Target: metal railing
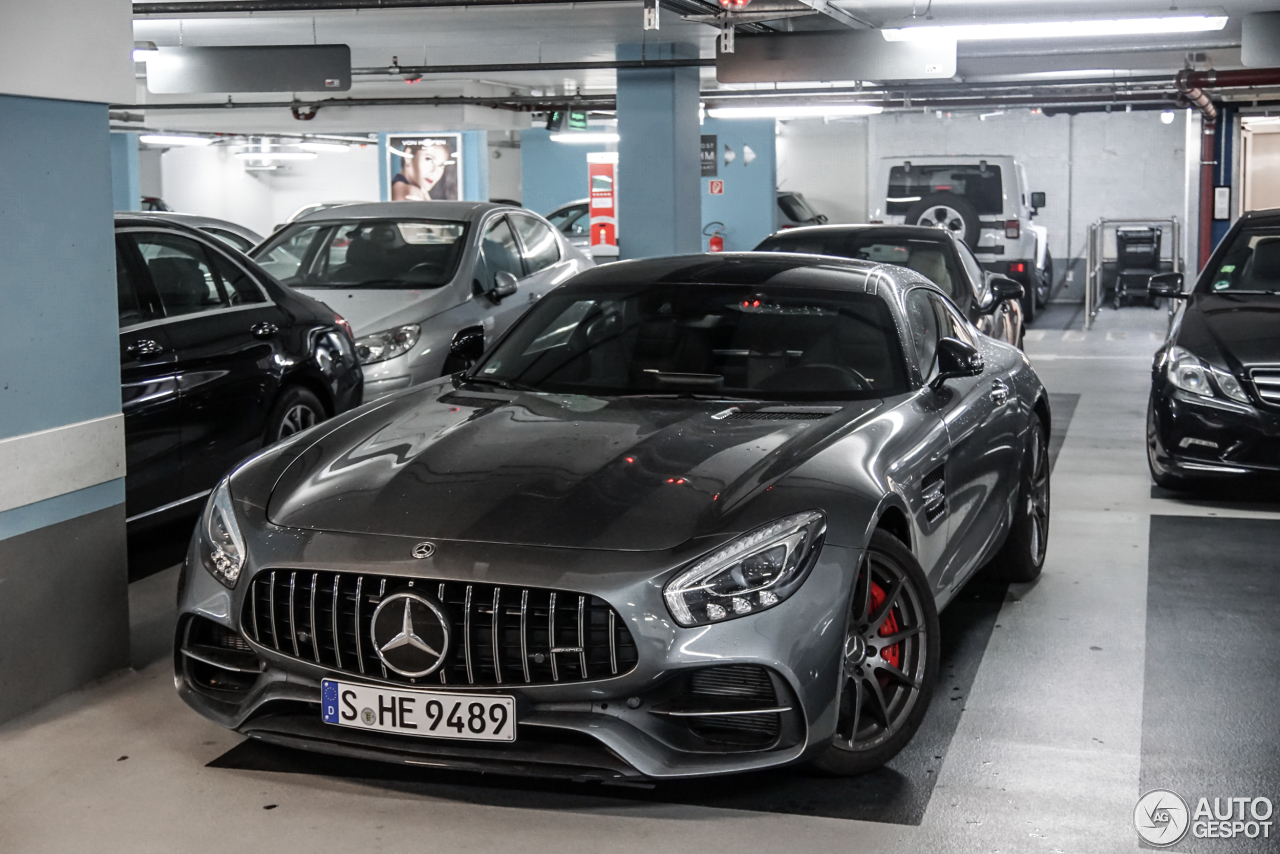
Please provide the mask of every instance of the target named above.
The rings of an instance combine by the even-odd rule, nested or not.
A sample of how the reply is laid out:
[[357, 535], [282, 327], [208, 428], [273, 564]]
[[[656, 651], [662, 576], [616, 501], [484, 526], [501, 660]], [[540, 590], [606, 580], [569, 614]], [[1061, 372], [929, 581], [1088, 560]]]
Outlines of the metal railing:
[[1086, 239], [1085, 330], [1090, 329], [1099, 310], [1104, 260], [1104, 241], [1106, 229], [1127, 225], [1169, 225], [1171, 259], [1174, 272], [1184, 272], [1184, 263], [1181, 253], [1181, 223], [1175, 216], [1167, 218], [1133, 219], [1117, 219], [1101, 218], [1089, 225]]

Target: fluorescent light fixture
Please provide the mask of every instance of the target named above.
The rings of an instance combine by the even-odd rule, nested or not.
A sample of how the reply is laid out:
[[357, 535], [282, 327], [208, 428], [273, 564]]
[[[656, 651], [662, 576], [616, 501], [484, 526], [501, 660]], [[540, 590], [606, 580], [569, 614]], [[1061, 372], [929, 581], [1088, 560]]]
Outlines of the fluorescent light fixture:
[[317, 153], [302, 151], [264, 151], [260, 152], [250, 151], [236, 153], [236, 157], [242, 160], [251, 161], [311, 160], [319, 157]]
[[152, 41], [135, 41], [132, 53], [133, 62], [145, 62], [149, 59], [158, 55], [158, 46]]
[[601, 132], [579, 131], [580, 132], [566, 132], [554, 133], [550, 135], [551, 141], [555, 142], [581, 144], [600, 144], [617, 143], [620, 139], [619, 133]]
[[1272, 125], [1280, 124], [1280, 116], [1246, 116], [1242, 118], [1242, 122], [1250, 127]]
[[212, 139], [208, 137], [171, 134], [143, 134], [138, 137], [141, 143], [158, 146], [206, 146], [212, 143]]
[[884, 111], [880, 106], [860, 104], [850, 105], [833, 105], [786, 105], [751, 107], [714, 107], [707, 110], [707, 114], [714, 118], [732, 119], [737, 118], [768, 118], [779, 119], [847, 117], [876, 115]]
[[245, 171], [274, 171], [280, 168], [278, 165], [271, 164], [269, 165], [246, 165], [244, 168]]
[[933, 25], [896, 29], [882, 29], [881, 33], [887, 41], [974, 40], [1008, 40], [1050, 38], [1076, 38], [1191, 33], [1222, 30], [1227, 21], [1227, 16], [1187, 16], [1064, 21], [1015, 22], [983, 24]]
[[316, 141], [307, 141], [298, 144], [298, 147], [306, 151], [321, 153], [349, 153], [350, 149], [349, 145], [343, 143]]
[[1166, 110], [1161, 113], [1161, 121], [1165, 124], [1172, 124], [1175, 119], [1175, 111], [1171, 110]]

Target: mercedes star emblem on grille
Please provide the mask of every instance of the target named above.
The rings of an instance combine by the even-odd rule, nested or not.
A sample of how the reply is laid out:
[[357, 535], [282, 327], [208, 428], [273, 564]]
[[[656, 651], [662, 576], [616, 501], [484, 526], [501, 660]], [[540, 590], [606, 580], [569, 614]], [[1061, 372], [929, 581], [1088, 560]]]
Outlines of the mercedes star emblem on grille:
[[448, 649], [449, 639], [449, 622], [440, 607], [429, 599], [414, 593], [401, 592], [387, 597], [378, 605], [372, 617], [370, 631], [375, 651], [387, 668], [407, 677], [418, 677], [430, 674], [442, 664]]
[[430, 542], [421, 542], [414, 546], [412, 552], [413, 557], [419, 559], [424, 559], [432, 556], [436, 549], [435, 545]]

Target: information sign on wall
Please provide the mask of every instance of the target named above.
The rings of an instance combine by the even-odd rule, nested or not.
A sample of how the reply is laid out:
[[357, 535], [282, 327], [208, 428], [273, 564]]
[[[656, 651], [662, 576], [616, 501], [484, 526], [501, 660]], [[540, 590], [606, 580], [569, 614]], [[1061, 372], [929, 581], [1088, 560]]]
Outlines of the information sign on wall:
[[593, 258], [615, 259], [619, 256], [616, 212], [617, 188], [616, 178], [617, 152], [605, 152], [587, 154], [588, 165], [590, 210], [590, 248]]
[[718, 175], [718, 135], [701, 135], [701, 177], [714, 177]]

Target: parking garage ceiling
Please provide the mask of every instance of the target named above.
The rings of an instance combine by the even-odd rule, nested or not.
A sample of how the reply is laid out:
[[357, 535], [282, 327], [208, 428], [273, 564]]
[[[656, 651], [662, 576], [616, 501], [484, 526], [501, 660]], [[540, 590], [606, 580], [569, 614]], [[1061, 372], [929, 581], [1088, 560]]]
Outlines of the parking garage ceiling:
[[[1228, 16], [1222, 30], [1168, 35], [959, 42], [956, 77], [949, 81], [883, 86], [874, 81], [816, 81], [778, 85], [723, 85], [717, 82], [714, 64], [719, 26], [710, 22], [719, 6], [700, 0], [663, 0], [660, 30], [644, 30], [642, 3], [605, 0], [537, 3], [508, 0], [356, 0], [135, 3], [134, 37], [163, 47], [236, 45], [345, 44], [350, 47], [354, 83], [341, 98], [380, 110], [390, 123], [398, 108], [420, 108], [439, 96], [439, 107], [462, 107], [468, 99], [510, 99], [505, 103], [482, 101], [440, 116], [442, 122], [495, 129], [527, 126], [527, 118], [483, 115], [497, 106], [520, 112], [538, 111], [540, 100], [581, 96], [586, 109], [609, 110], [616, 80], [615, 45], [628, 43], [677, 42], [696, 44], [700, 51], [704, 97], [785, 97], [822, 101], [851, 98], [878, 103], [890, 109], [980, 107], [994, 103], [1020, 107], [1165, 108], [1174, 102], [1173, 76], [1179, 69], [1239, 69], [1242, 16], [1266, 9], [1264, 0], [1171, 10], [1167, 0], [1122, 3], [1055, 2], [1051, 19], [1070, 20], [1200, 14]], [[795, 15], [822, 0], [757, 0], [744, 11], [790, 8], [790, 16], [763, 22], [750, 18], [746, 30], [772, 33], [808, 29], [880, 28], [1046, 20], [1045, 5], [1020, 2], [837, 2], [840, 12]], [[149, 111], [149, 127], [283, 131], [298, 129], [288, 110], [255, 109], [256, 117], [171, 109]], [[140, 64], [137, 106], [206, 103], [245, 105], [299, 101], [336, 104], [331, 93], [165, 96], [148, 93]], [[373, 113], [344, 109], [341, 122], [330, 108], [327, 125], [335, 127], [376, 129]], [[432, 123], [425, 112], [419, 109], [414, 121]]]

